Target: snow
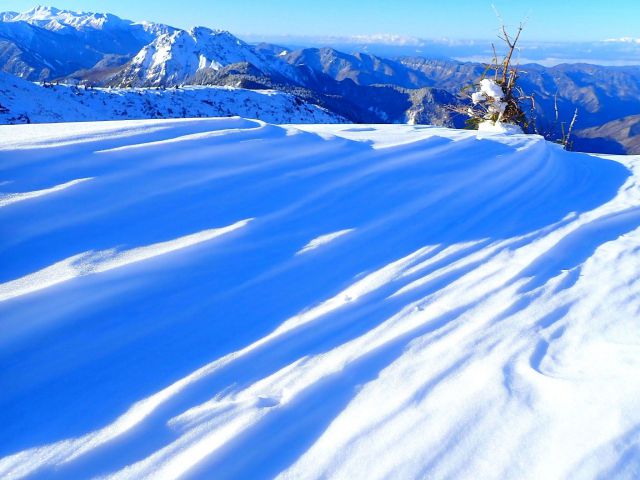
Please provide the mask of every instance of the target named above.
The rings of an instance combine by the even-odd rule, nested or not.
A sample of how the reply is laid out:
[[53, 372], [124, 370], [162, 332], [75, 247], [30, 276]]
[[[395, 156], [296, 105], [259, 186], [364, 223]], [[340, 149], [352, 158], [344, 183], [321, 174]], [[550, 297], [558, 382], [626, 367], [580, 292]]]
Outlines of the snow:
[[485, 78], [480, 81], [480, 92], [491, 99], [498, 101], [503, 100], [503, 93], [502, 89], [494, 80]]
[[[167, 25], [145, 22], [135, 23], [129, 20], [122, 19], [112, 14], [70, 11], [47, 6], [39, 6], [22, 13], [8, 12], [0, 13], [0, 20], [4, 22], [13, 22], [15, 28], [9, 30], [15, 33], [18, 22], [24, 27], [21, 29], [33, 36], [36, 31], [31, 28], [25, 28], [30, 25], [65, 36], [58, 39], [63, 43], [57, 48], [64, 49], [64, 37], [81, 37], [86, 42], [90, 42], [85, 46], [89, 50], [97, 49], [103, 53], [133, 54], [145, 45], [151, 42], [160, 35], [174, 33], [176, 29]], [[35, 48], [32, 53], [38, 53], [38, 42], [33, 41], [25, 43], [31, 45], [31, 49]], [[34, 38], [39, 38], [42, 32], [38, 32]], [[77, 41], [72, 43], [77, 46]]]
[[46, 195], [52, 193], [60, 191], [86, 181], [91, 180], [91, 178], [84, 178], [72, 180], [63, 184], [44, 189], [31, 192], [9, 193], [0, 194], [0, 208], [7, 206], [13, 203]]
[[491, 134], [408, 125], [275, 125], [239, 118], [215, 118], [0, 126], [0, 316], [3, 330], [0, 346], [0, 418], [0, 478], [484, 478], [638, 478], [640, 411], [640, 274], [640, 157], [602, 157], [567, 152], [537, 136]]
[[483, 92], [481, 91], [476, 91], [478, 92], [473, 92], [471, 96], [472, 102], [475, 106], [476, 105], [484, 101], [486, 98]]
[[[523, 133], [519, 126], [502, 122], [503, 115], [507, 106], [506, 102], [503, 101], [504, 93], [501, 86], [491, 79], [483, 78], [480, 82], [479, 86], [480, 90], [472, 93], [471, 97], [472, 105], [485, 104], [484, 119], [479, 125], [479, 131], [487, 133], [500, 133], [504, 134]], [[470, 117], [474, 117], [478, 114], [470, 106], [467, 113]]]
[[506, 123], [498, 121], [496, 122], [486, 120], [479, 123], [478, 128], [479, 133], [486, 133], [493, 134], [491, 133], [504, 134], [523, 134], [523, 130], [520, 126]]
[[[121, 19], [115, 15], [98, 13], [94, 13], [76, 12], [68, 10], [63, 10], [48, 6], [37, 6], [25, 12], [8, 16], [4, 21], [9, 21], [16, 22], [20, 21], [29, 23], [38, 27], [53, 31], [94, 30], [102, 30], [107, 28], [116, 29], [120, 29], [128, 27], [133, 23], [130, 21]], [[161, 25], [157, 25], [157, 28], [163, 27], [169, 28]]]
[[0, 21], [4, 22], [8, 22], [12, 21], [15, 17], [19, 15], [17, 12], [13, 12], [9, 11], [8, 12], [4, 12], [0, 13]]
[[305, 245], [298, 253], [299, 254], [305, 253], [311, 250], [317, 249], [319, 247], [328, 243], [353, 231], [355, 229], [345, 229], [333, 233], [325, 234], [315, 238]]
[[0, 124], [35, 123], [70, 121], [85, 121], [130, 119], [231, 116], [237, 115], [254, 118], [274, 123], [338, 123], [346, 120], [318, 106], [303, 102], [291, 95], [271, 90], [254, 90], [226, 87], [207, 87], [191, 86], [167, 90], [149, 88], [125, 89], [89, 89], [64, 85], [41, 86], [4, 73], [0, 72], [0, 107]]
[[103, 272], [145, 260], [210, 240], [226, 233], [231, 232], [246, 225], [251, 219], [246, 219], [226, 227], [206, 230], [171, 240], [120, 252], [116, 248], [97, 252], [91, 251], [73, 256], [44, 269], [11, 282], [0, 285], [0, 301], [2, 301], [53, 286], [53, 285], [70, 280], [79, 276]]
[[124, 70], [123, 77], [134, 86], [178, 85], [192, 81], [196, 74], [204, 69], [218, 70], [225, 66], [243, 62], [249, 63], [264, 72], [271, 72], [278, 63], [283, 63], [281, 68], [288, 68], [284, 62], [269, 61], [249, 45], [226, 31], [197, 27], [189, 31], [179, 30], [161, 35], [139, 52]]

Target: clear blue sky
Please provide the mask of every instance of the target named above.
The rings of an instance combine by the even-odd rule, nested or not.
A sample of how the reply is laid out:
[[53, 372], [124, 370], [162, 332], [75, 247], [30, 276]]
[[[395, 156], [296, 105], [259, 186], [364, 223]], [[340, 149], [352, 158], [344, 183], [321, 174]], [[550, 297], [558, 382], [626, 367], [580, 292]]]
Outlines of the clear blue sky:
[[[40, 0], [41, 4], [76, 10], [109, 12], [134, 20], [148, 20], [166, 23], [179, 27], [201, 25], [228, 30], [237, 34], [284, 35], [344, 35], [388, 33], [428, 38], [479, 39], [492, 38], [497, 21], [490, 5], [495, 4], [508, 24], [517, 24], [522, 17], [529, 16], [526, 35], [528, 40], [565, 40], [572, 41], [595, 40], [626, 36], [640, 37], [640, 0], [360, 0], [108, 0], [57, 0], [52, 3]], [[34, 2], [22, 0], [0, 0], [0, 10], [23, 11], [35, 6]]]

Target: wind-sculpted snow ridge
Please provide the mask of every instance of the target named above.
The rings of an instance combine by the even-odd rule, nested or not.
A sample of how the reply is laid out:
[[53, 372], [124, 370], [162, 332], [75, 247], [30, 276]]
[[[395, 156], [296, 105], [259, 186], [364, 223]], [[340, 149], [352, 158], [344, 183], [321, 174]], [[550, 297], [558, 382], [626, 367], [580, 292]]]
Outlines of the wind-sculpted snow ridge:
[[91, 180], [91, 178], [84, 178], [82, 179], [78, 179], [72, 180], [63, 184], [40, 190], [30, 192], [12, 193], [4, 193], [0, 194], [0, 208], [5, 207], [13, 203], [38, 197], [69, 188], [85, 181]]
[[413, 126], [278, 126], [238, 118], [0, 127], [0, 198], [30, 195], [0, 207], [0, 325], [0, 478], [214, 478], [218, 479], [303, 478], [449, 478], [490, 479], [637, 478], [640, 473], [640, 248], [639, 158], [570, 154], [534, 135], [477, 135], [472, 132]]
[[314, 250], [328, 243], [353, 231], [353, 229], [345, 229], [339, 231], [326, 234], [320, 236], [313, 239], [302, 248], [298, 253], [299, 254], [305, 253], [309, 251]]

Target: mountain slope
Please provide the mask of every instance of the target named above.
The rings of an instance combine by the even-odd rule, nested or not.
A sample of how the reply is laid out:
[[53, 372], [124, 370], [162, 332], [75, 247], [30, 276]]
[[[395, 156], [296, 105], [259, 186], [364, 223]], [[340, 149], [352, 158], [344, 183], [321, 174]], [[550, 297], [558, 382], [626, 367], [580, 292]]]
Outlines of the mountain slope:
[[173, 118], [227, 116], [244, 116], [275, 123], [347, 123], [345, 119], [315, 105], [306, 103], [294, 96], [270, 90], [257, 91], [238, 88], [216, 87], [186, 87], [178, 89], [90, 89], [61, 85], [40, 86], [0, 72], [0, 124], [38, 123], [157, 118]]
[[303, 65], [315, 71], [320, 72], [338, 81], [349, 79], [359, 85], [374, 85], [378, 84], [393, 85], [405, 88], [418, 88], [427, 86], [427, 80], [416, 70], [410, 69], [399, 62], [362, 53], [356, 53], [352, 55], [341, 52], [331, 48], [309, 48], [297, 50], [280, 57], [291, 64], [301, 66]]
[[78, 70], [92, 68], [109, 56], [126, 56], [127, 60], [159, 35], [176, 31], [171, 26], [149, 23], [134, 23], [110, 14], [82, 13], [56, 9], [52, 7], [38, 7], [19, 14], [5, 12], [0, 23], [0, 64], [3, 71], [31, 80], [50, 80], [64, 78]]
[[608, 122], [603, 125], [577, 131], [575, 141], [575, 147], [582, 150], [587, 149], [596, 152], [604, 153], [633, 154], [640, 154], [640, 115], [632, 115], [630, 116]]
[[[560, 121], [570, 122], [575, 108], [580, 109], [579, 128], [589, 128], [636, 113], [640, 110], [640, 66], [616, 67], [581, 64], [566, 64], [550, 67], [531, 64], [521, 66], [519, 82], [525, 92], [535, 95], [538, 115], [538, 122], [543, 129], [554, 129], [556, 95]], [[474, 83], [479, 79], [485, 68], [482, 64], [418, 58], [405, 58], [400, 61], [406, 66], [418, 70], [427, 79], [426, 86], [436, 85], [451, 92], [459, 92], [462, 88]]]
[[0, 347], [0, 388], [0, 475], [4, 478], [458, 478], [462, 479], [637, 478], [640, 414], [640, 337], [637, 318], [640, 307], [640, 162], [634, 157], [611, 160], [566, 152], [536, 136], [477, 136], [473, 132], [410, 126], [275, 126], [237, 118], [0, 127], [0, 265], [0, 318], [4, 319]]
[[223, 67], [238, 63], [248, 63], [265, 73], [274, 71], [276, 63], [271, 63], [249, 45], [225, 31], [216, 31], [202, 27], [196, 27], [187, 32], [181, 30], [160, 36], [140, 51], [109, 83], [121, 86], [171, 86], [188, 83], [193, 83], [197, 74], [208, 70], [217, 71]]
[[30, 80], [43, 80], [65, 76], [78, 69], [92, 67], [103, 58], [104, 54], [87, 48], [83, 39], [75, 36], [57, 34], [33, 25], [23, 22], [0, 22], [0, 64], [3, 71]]

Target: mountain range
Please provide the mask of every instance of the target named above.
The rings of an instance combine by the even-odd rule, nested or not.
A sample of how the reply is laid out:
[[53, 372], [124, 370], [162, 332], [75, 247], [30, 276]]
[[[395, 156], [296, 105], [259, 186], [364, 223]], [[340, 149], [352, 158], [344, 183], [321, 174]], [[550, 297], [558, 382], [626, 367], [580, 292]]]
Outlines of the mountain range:
[[[24, 13], [8, 12], [0, 14], [0, 71], [34, 82], [86, 85], [104, 93], [102, 101], [109, 103], [108, 89], [165, 89], [193, 85], [251, 90], [278, 91], [295, 99], [298, 105], [314, 106], [338, 119], [358, 123], [415, 123], [464, 127], [465, 119], [454, 115], [450, 107], [465, 102], [458, 93], [479, 78], [485, 69], [484, 64], [440, 58], [408, 57], [385, 58], [362, 52], [347, 53], [331, 48], [293, 48], [268, 43], [250, 44], [225, 31], [196, 27], [188, 31], [157, 23], [128, 21], [111, 14], [79, 13], [48, 7], [36, 7]], [[564, 64], [551, 67], [529, 64], [521, 66], [520, 84], [525, 91], [535, 96], [536, 125], [549, 138], [558, 137], [563, 126], [578, 108], [578, 131], [574, 146], [578, 149], [609, 153], [640, 153], [639, 128], [634, 128], [640, 108], [640, 66], [617, 67], [582, 64]], [[0, 78], [0, 107], [10, 111], [10, 103], [1, 92], [26, 90], [9, 88], [7, 76]], [[28, 112], [9, 112], [3, 119], [31, 119]], [[148, 101], [156, 101], [165, 93], [145, 96]], [[197, 111], [190, 107], [177, 110], [188, 115]]]

